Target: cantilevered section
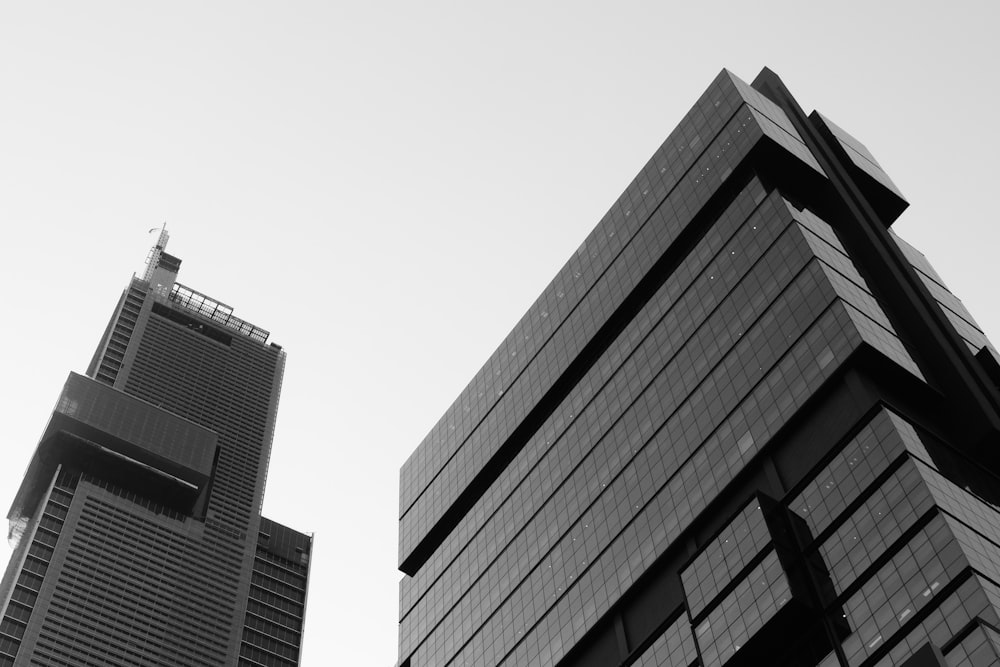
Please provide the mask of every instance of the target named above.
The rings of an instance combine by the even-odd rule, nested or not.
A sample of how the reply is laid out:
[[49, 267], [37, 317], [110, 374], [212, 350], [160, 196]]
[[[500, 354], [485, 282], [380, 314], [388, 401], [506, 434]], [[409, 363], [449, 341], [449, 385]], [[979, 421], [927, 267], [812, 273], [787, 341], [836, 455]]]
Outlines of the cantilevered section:
[[177, 283], [181, 259], [166, 252], [168, 234], [162, 228], [143, 272], [133, 276], [116, 307], [85, 376], [70, 375], [28, 467], [9, 514], [14, 554], [0, 582], [0, 667], [26, 664], [243, 666], [298, 665], [311, 538], [261, 520], [260, 514], [285, 360], [281, 346], [267, 342], [268, 332], [233, 316], [231, 307]]
[[70, 373], [55, 409], [35, 451], [9, 513], [12, 540], [17, 532], [17, 527], [32, 517], [59, 464], [66, 464], [85, 472], [92, 471], [124, 489], [136, 491], [171, 508], [188, 513], [195, 511], [211, 480], [217, 452], [217, 436], [215, 432], [87, 377]]
[[826, 175], [783, 110], [730, 72], [723, 70], [656, 153], [403, 466], [400, 484], [399, 564], [402, 571], [412, 575], [544, 421], [680, 259], [687, 245], [705, 231], [706, 214], [744, 178], [752, 163], [768, 162], [799, 181], [821, 188], [826, 182]]
[[699, 665], [717, 667], [903, 664], [917, 646], [933, 641], [951, 664], [987, 664], [986, 628], [1000, 628], [1000, 496], [1000, 355], [922, 256], [889, 232], [905, 201], [865, 146], [819, 114], [807, 115], [777, 76], [765, 69], [750, 87], [727, 72], [720, 74], [403, 467], [400, 496], [400, 586], [399, 667], [464, 664], [554, 667]]
[[883, 220], [893, 221], [908, 207], [908, 203], [898, 188], [867, 148], [859, 141], [847, 132], [816, 110], [810, 116], [810, 120], [826, 139], [829, 145], [842, 151], [841, 163], [848, 166], [855, 181]]

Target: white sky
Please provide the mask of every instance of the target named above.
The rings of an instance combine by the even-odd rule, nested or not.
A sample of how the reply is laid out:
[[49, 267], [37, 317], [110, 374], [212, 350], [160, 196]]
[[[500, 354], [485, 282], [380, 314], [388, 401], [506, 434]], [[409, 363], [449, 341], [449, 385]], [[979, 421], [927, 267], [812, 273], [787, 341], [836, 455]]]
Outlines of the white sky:
[[808, 112], [816, 107], [867, 145], [912, 203], [894, 228], [925, 253], [995, 341], [1000, 328], [995, 292], [997, 275], [998, 84], [1000, 3], [982, 2], [894, 2], [781, 3], [557, 2], [75, 2], [0, 2], [0, 295], [7, 377], [0, 394], [3, 422], [0, 504], [5, 512], [68, 371], [84, 371], [122, 289], [155, 238], [146, 231], [166, 220], [172, 235], [169, 251], [183, 259], [180, 281], [234, 306], [237, 315], [267, 328], [289, 353], [264, 511], [267, 516], [316, 535], [305, 641], [305, 665], [392, 665], [396, 659], [398, 467], [723, 66], [750, 82], [764, 64], [777, 71]]

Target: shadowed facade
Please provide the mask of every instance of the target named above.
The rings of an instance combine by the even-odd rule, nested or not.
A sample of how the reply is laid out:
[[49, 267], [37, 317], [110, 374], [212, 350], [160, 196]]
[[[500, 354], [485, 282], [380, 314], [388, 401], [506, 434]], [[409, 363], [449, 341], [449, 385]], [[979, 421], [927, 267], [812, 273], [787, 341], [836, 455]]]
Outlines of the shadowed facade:
[[908, 204], [867, 148], [827, 118], [805, 113], [778, 77], [766, 69], [749, 85], [723, 70], [401, 468], [399, 520], [400, 613], [399, 666], [799, 665], [999, 664], [1000, 460], [1000, 362], [978, 325], [921, 254], [889, 229]]

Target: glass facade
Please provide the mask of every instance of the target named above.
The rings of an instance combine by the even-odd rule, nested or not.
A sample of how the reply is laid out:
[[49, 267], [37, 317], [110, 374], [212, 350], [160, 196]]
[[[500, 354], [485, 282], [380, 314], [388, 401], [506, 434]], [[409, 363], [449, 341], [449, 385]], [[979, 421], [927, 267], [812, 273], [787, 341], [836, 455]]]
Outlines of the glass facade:
[[751, 86], [726, 71], [720, 74], [401, 469], [400, 493], [400, 666], [443, 665], [900, 665], [924, 646], [947, 664], [992, 664], [1000, 577], [1000, 500], [991, 443], [1000, 443], [1000, 395], [978, 351], [991, 348], [975, 321], [920, 254], [888, 230], [905, 202], [866, 147], [818, 114], [807, 117], [776, 76], [765, 70]]
[[158, 283], [135, 278], [124, 294], [85, 377], [71, 374], [8, 516], [17, 546], [0, 587], [0, 665], [298, 665], [311, 539], [259, 516], [285, 355], [280, 346], [265, 343], [267, 332], [219, 311], [203, 313], [171, 299], [169, 287], [181, 262], [162, 252], [166, 239], [163, 233], [149, 273]]

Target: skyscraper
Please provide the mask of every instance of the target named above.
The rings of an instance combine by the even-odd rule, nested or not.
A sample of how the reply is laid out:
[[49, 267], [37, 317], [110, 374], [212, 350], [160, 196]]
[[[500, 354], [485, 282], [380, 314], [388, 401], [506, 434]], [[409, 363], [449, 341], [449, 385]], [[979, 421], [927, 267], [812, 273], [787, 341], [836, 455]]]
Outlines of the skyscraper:
[[150, 254], [144, 276], [133, 278], [121, 297], [85, 375], [70, 374], [9, 510], [10, 539], [16, 546], [0, 587], [0, 665], [298, 665], [312, 539], [260, 516], [285, 357], [280, 345], [268, 342], [269, 332], [234, 316], [229, 306], [176, 282], [181, 260], [164, 252], [168, 237], [164, 229]]
[[866, 147], [819, 113], [806, 115], [778, 77], [766, 69], [749, 85], [723, 70], [423, 441], [401, 469], [399, 542], [400, 584], [399, 664], [403, 666], [815, 665], [1000, 665], [1000, 454], [1000, 366], [996, 353], [972, 317], [921, 255], [889, 229], [908, 203]]

